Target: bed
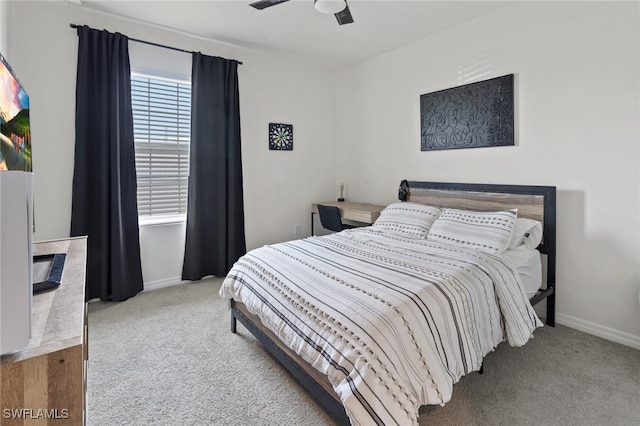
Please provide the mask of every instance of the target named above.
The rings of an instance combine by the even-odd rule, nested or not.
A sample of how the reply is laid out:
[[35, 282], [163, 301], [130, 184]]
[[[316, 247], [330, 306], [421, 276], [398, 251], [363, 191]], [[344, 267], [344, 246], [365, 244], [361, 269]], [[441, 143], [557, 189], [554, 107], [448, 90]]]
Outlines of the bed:
[[[399, 202], [389, 206], [374, 225], [320, 237], [315, 237], [272, 245], [253, 250], [237, 261], [221, 285], [220, 294], [231, 301], [231, 331], [236, 333], [236, 321], [240, 321], [287, 369], [340, 424], [417, 424], [420, 405], [446, 404], [451, 397], [454, 385], [465, 374], [482, 370], [483, 357], [504, 340], [515, 346], [522, 346], [531, 338], [535, 328], [543, 326], [531, 306], [547, 299], [546, 323], [553, 326], [555, 307], [555, 187], [402, 181], [398, 191]], [[519, 266], [501, 254], [513, 243], [510, 230], [518, 219], [539, 222], [540, 234], [533, 248], [545, 257], [544, 282], [531, 293], [525, 290]], [[461, 237], [454, 222], [470, 226]], [[484, 223], [491, 223], [489, 234]]]

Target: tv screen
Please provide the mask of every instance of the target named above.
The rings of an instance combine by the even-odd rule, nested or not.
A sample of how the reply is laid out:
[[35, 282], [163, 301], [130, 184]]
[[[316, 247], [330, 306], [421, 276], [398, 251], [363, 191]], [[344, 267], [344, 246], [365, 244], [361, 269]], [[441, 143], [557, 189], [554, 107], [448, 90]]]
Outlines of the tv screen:
[[0, 170], [11, 170], [32, 171], [30, 122], [29, 115], [29, 97], [21, 85], [4, 57], [0, 53]]

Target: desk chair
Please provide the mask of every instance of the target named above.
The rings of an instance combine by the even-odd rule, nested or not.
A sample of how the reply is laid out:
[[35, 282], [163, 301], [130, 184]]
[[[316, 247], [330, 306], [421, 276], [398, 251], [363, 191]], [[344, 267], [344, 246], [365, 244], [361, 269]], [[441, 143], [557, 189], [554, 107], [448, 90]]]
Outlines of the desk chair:
[[318, 205], [317, 207], [321, 223], [324, 228], [335, 232], [339, 232], [346, 229], [354, 228], [354, 226], [342, 223], [342, 221], [338, 207], [332, 206]]

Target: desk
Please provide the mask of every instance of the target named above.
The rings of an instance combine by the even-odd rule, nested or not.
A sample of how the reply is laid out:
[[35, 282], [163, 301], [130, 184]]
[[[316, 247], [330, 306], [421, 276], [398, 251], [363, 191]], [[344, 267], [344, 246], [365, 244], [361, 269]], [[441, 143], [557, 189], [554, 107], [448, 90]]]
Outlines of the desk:
[[341, 216], [343, 220], [349, 220], [363, 223], [368, 225], [373, 224], [380, 214], [380, 213], [386, 206], [372, 204], [370, 203], [362, 203], [343, 201], [345, 202], [332, 201], [312, 203], [311, 216], [311, 235], [314, 235], [314, 230], [313, 215], [318, 213], [317, 204], [323, 205], [334, 206], [339, 208]]

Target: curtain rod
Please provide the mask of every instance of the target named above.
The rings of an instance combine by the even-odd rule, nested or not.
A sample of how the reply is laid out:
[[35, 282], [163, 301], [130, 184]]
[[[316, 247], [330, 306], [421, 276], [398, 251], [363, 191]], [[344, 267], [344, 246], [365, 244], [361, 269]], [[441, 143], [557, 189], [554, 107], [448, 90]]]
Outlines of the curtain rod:
[[[155, 46], [172, 50], [188, 53], [197, 53], [195, 52], [173, 47], [156, 43], [138, 39], [127, 37], [128, 39], [129, 40], [141, 43]], [[74, 29], [78, 28], [83, 26], [84, 25], [70, 24], [70, 27]], [[234, 60], [240, 65], [242, 65], [241, 61]]]

